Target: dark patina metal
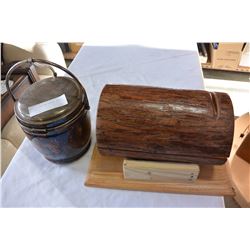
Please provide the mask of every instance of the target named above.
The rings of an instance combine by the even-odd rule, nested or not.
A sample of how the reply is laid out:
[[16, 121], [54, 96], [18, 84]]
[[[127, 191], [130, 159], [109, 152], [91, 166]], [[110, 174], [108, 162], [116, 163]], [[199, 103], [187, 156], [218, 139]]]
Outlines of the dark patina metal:
[[[9, 71], [6, 76], [6, 86], [12, 98], [15, 102], [15, 112], [17, 120], [25, 133], [32, 143], [48, 160], [59, 163], [70, 162], [78, 158], [87, 151], [90, 144], [91, 124], [90, 125], [89, 105], [87, 96], [85, 90], [79, 81], [71, 72], [59, 65], [45, 60], [35, 59], [28, 59], [20, 62], [14, 65]], [[30, 86], [21, 96], [17, 101], [9, 87], [8, 81], [11, 74], [17, 67], [28, 63], [44, 63], [44, 64], [57, 67], [64, 71], [72, 77], [57, 77], [52, 67], [51, 69], [54, 73], [54, 77], [50, 77], [39, 81]], [[69, 104], [43, 112], [34, 116], [30, 116], [28, 108], [32, 106], [52, 99], [60, 96], [64, 94]]]

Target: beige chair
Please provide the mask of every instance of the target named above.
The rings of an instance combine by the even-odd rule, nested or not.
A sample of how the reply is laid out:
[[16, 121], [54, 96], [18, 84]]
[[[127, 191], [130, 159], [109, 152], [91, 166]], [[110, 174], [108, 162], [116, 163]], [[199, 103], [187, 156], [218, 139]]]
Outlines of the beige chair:
[[[15, 61], [23, 60], [29, 58], [34, 58], [45, 59], [56, 63], [64, 67], [66, 67], [65, 61], [60, 46], [56, 43], [22, 43], [8, 44], [4, 43], [2, 51], [2, 57], [5, 64]], [[1, 176], [3, 175], [15, 153], [25, 137], [23, 132], [17, 122], [15, 116], [13, 116], [4, 127], [1, 132]], [[38, 68], [37, 71], [41, 80], [52, 75], [52, 71], [45, 67], [43, 68]], [[60, 75], [64, 73], [60, 71], [55, 67], [55, 71]]]
[[[7, 64], [12, 62], [15, 61], [23, 60], [29, 58], [45, 59], [56, 63], [64, 67], [66, 67], [65, 61], [60, 46], [56, 43], [23, 43], [19, 42], [21, 43], [11, 44], [4, 44], [3, 47], [3, 55], [4, 63]], [[41, 70], [41, 68], [37, 69], [38, 75], [39, 73], [40, 78], [44, 78], [49, 76], [52, 75], [51, 71], [46, 67], [42, 68]], [[63, 73], [62, 72], [56, 68], [55, 69], [55, 70], [59, 75]]]

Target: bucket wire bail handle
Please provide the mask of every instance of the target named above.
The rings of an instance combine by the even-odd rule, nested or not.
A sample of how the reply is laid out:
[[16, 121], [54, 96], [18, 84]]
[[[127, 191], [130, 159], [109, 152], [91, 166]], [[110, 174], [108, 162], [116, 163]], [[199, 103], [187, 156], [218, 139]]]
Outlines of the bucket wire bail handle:
[[[11, 67], [7, 73], [6, 76], [5, 82], [7, 90], [14, 102], [17, 101], [17, 100], [14, 95], [10, 88], [9, 83], [10, 77], [11, 75], [16, 69], [25, 64], [33, 65], [33, 63], [36, 67], [35, 63], [44, 64], [58, 68], [63, 71], [65, 72], [73, 78], [76, 82], [82, 86], [80, 82], [73, 73], [72, 73], [67, 69], [58, 64], [55, 63], [47, 60], [41, 59], [36, 59], [30, 58], [18, 62]], [[90, 109], [88, 98], [86, 93], [85, 88], [83, 88], [84, 94], [85, 95], [84, 102], [86, 109]], [[49, 67], [50, 69], [53, 73], [54, 77], [58, 76], [52, 67]]]

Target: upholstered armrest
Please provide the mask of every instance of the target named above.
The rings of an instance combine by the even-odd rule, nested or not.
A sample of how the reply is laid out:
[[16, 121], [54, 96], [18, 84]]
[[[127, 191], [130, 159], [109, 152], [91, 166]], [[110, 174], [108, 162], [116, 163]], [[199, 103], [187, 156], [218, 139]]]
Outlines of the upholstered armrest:
[[[45, 59], [56, 63], [64, 67], [66, 67], [65, 61], [60, 46], [56, 43], [23, 43], [19, 42], [21, 43], [9, 44], [4, 43], [3, 46], [3, 59], [5, 64], [8, 64], [14, 61], [17, 61], [26, 59], [32, 57], [32, 58]], [[51, 71], [46, 67], [45, 68], [39, 69], [37, 70], [39, 75], [51, 75]], [[61, 71], [55, 68], [55, 70], [59, 75], [62, 74]]]
[[1, 173], [0, 171], [1, 177], [7, 168], [11, 160], [15, 154], [17, 150], [11, 142], [5, 139], [1, 139]]

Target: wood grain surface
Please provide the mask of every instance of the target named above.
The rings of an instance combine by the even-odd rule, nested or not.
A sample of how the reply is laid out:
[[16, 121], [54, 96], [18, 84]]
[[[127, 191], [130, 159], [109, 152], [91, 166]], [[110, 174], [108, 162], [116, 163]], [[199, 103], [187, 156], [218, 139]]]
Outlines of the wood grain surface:
[[223, 164], [226, 160], [230, 153], [232, 143], [234, 127], [234, 117], [232, 104], [229, 96], [224, 93], [212, 93], [200, 90], [180, 90], [128, 85], [106, 85], [103, 90], [100, 98], [97, 117], [96, 133], [97, 139], [97, 145], [100, 152], [105, 155], [112, 155], [127, 158], [183, 162], [189, 162], [197, 164]]
[[200, 173], [198, 179], [193, 182], [157, 182], [134, 180], [127, 180], [123, 178], [123, 162], [124, 158], [120, 157], [105, 156], [100, 154], [95, 146], [93, 153], [91, 161], [90, 160], [89, 170], [85, 184], [87, 186], [103, 188], [135, 190], [155, 192], [178, 193], [188, 194], [209, 195], [227, 195], [232, 196], [234, 193], [226, 169], [225, 165], [216, 165], [208, 167], [206, 166], [200, 166]]
[[198, 178], [199, 172], [199, 165], [196, 164], [184, 163], [165, 162], [153, 161], [138, 160], [130, 159], [124, 159], [123, 164], [123, 174], [125, 179], [144, 180], [156, 182], [156, 181], [163, 182], [169, 181], [176, 182], [180, 182], [188, 181], [186, 182], [194, 181]]

